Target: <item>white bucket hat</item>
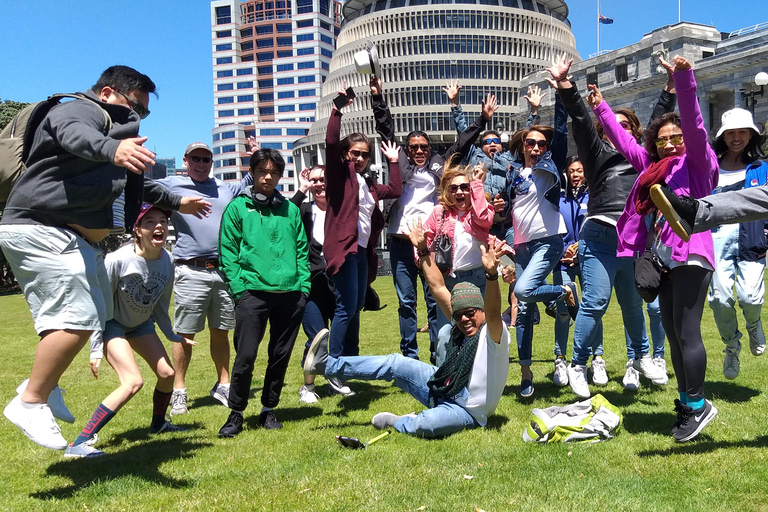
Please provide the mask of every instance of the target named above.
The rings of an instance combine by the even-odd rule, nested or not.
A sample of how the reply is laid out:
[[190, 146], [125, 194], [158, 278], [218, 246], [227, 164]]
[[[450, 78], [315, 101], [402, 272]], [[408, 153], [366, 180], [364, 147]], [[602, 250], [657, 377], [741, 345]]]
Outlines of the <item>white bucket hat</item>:
[[354, 61], [357, 72], [363, 74], [372, 74], [377, 78], [381, 78], [381, 70], [378, 53], [375, 45], [372, 41], [368, 40], [368, 48], [364, 50], [359, 51], [354, 54]]
[[716, 138], [719, 138], [726, 130], [741, 129], [751, 129], [758, 135], [761, 133], [754, 123], [752, 115], [750, 111], [740, 108], [734, 108], [723, 113], [721, 119], [722, 126], [720, 128], [717, 133]]

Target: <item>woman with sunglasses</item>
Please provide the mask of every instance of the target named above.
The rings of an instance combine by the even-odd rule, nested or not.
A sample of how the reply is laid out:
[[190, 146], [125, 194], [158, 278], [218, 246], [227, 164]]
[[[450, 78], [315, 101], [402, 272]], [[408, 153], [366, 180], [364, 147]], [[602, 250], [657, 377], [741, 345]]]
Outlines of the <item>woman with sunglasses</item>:
[[[326, 273], [333, 281], [335, 287], [336, 307], [332, 322], [328, 347], [329, 355], [336, 358], [345, 355], [357, 355], [359, 351], [359, 314], [365, 304], [367, 285], [375, 281], [378, 264], [378, 256], [375, 249], [376, 242], [385, 224], [384, 217], [378, 205], [380, 200], [399, 198], [402, 192], [401, 174], [398, 162], [399, 148], [394, 142], [384, 141], [380, 146], [389, 166], [389, 185], [380, 185], [367, 174], [371, 155], [371, 143], [363, 133], [353, 133], [340, 141], [341, 108], [353, 104], [342, 89], [338, 94], [330, 117], [326, 134], [326, 171], [325, 176], [327, 209], [325, 219], [323, 252], [327, 263]], [[346, 384], [340, 389], [335, 389], [331, 386], [332, 391], [353, 394]]]
[[[671, 229], [663, 215], [659, 215], [650, 196], [651, 186], [662, 184], [667, 186], [677, 194], [700, 198], [709, 194], [718, 183], [719, 169], [717, 158], [707, 141], [708, 133], [702, 118], [696, 94], [696, 84], [691, 65], [684, 57], [675, 56], [673, 66], [662, 60], [662, 65], [672, 72], [678, 97], [680, 114], [668, 113], [658, 118], [646, 129], [644, 147], [625, 132], [595, 86], [591, 86], [590, 102], [609, 139], [640, 174], [627, 199], [624, 210], [617, 223], [618, 243], [617, 255], [622, 256], [639, 255], [646, 249], [648, 237], [652, 237], [651, 244], [652, 250], [668, 269], [662, 276], [658, 294], [664, 328], [670, 342], [671, 356], [678, 384], [679, 400], [674, 401], [677, 417], [672, 432], [675, 441], [684, 442], [695, 438], [717, 413], [717, 409], [703, 396], [707, 357], [701, 334], [701, 320], [707, 291], [715, 264], [712, 236], [710, 232], [695, 234], [687, 244]], [[646, 219], [649, 215], [652, 219], [649, 229]]]

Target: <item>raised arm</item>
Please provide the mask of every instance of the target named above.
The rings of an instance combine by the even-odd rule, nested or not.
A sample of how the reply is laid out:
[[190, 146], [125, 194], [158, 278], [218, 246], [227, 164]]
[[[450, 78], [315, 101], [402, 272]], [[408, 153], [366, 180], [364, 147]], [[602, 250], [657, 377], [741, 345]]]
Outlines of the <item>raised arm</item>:
[[498, 108], [495, 95], [488, 94], [482, 102], [482, 114], [473, 123], [469, 128], [458, 135], [456, 141], [445, 153], [446, 161], [454, 153], [459, 153], [464, 158], [468, 153], [482, 131], [483, 131], [495, 112]]
[[540, 120], [540, 117], [538, 113], [541, 103], [544, 97], [541, 93], [541, 89], [535, 84], [528, 87], [528, 93], [522, 97], [528, 102], [530, 110], [526, 125], [526, 129], [534, 125], [539, 124]]
[[470, 218], [470, 223], [474, 229], [486, 232], [489, 230], [493, 222], [494, 214], [494, 209], [488, 202], [486, 198], [483, 183], [477, 176], [470, 183], [470, 192], [472, 200], [472, 215]]
[[644, 147], [631, 135], [625, 131], [617, 121], [615, 114], [607, 103], [603, 99], [602, 95], [599, 90], [595, 85], [590, 84], [589, 87], [591, 91], [588, 100], [595, 114], [602, 126], [605, 134], [608, 139], [614, 146], [638, 172], [642, 172], [650, 162], [650, 157]]
[[398, 199], [402, 194], [402, 180], [399, 162], [399, 148], [396, 143], [389, 141], [382, 141], [381, 145], [381, 149], [388, 163], [389, 173], [388, 185], [376, 184], [375, 188], [379, 199]]
[[441, 89], [446, 93], [446, 94], [450, 102], [452, 115], [456, 127], [457, 133], [461, 133], [465, 131], [468, 126], [466, 121], [466, 117], [460, 104], [459, 97], [459, 93], [462, 86], [460, 86], [458, 80], [454, 81], [450, 81], [446, 82], [446, 86]]
[[447, 319], [452, 317], [452, 310], [450, 301], [451, 297], [451, 293], [446, 287], [442, 273], [437, 267], [429, 251], [424, 233], [422, 229], [421, 220], [417, 218], [415, 224], [410, 226], [410, 230], [407, 234], [411, 242], [416, 249], [419, 259], [419, 265], [423, 272], [434, 299]]
[[559, 94], [555, 93], [555, 99], [554, 122], [554, 132], [551, 147], [553, 161], [559, 171], [564, 171], [567, 158], [568, 148], [568, 142], [567, 138], [568, 134], [567, 123], [567, 119], [568, 115]]
[[673, 112], [675, 110], [676, 102], [676, 88], [674, 82], [673, 71], [665, 66], [666, 63], [663, 58], [659, 58], [660, 62], [667, 70], [668, 79], [653, 110], [650, 118], [648, 124], [649, 127], [655, 119], [667, 113]]
[[372, 76], [369, 83], [372, 99], [372, 108], [374, 116], [376, 130], [383, 141], [395, 142], [395, 134], [394, 125], [391, 113], [387, 104], [383, 97], [383, 90], [382, 79]]
[[500, 343], [504, 326], [501, 313], [501, 296], [498, 281], [499, 276], [498, 271], [499, 259], [503, 253], [503, 242], [493, 238], [492, 244], [487, 247], [481, 245], [482, 263], [486, 273], [486, 288], [484, 297], [485, 317], [489, 335], [496, 344]]

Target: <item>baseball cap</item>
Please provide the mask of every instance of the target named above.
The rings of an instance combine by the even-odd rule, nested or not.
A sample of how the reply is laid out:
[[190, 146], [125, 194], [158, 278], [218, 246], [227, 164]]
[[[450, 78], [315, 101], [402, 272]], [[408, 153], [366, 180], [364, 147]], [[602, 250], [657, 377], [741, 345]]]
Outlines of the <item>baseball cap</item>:
[[147, 213], [153, 209], [161, 212], [168, 218], [170, 218], [172, 214], [172, 211], [161, 208], [159, 206], [153, 205], [147, 203], [143, 203], [141, 210], [138, 216], [134, 225], [134, 228], [138, 226], [143, 218]]
[[191, 152], [196, 149], [203, 149], [207, 151], [212, 155], [213, 155], [212, 151], [208, 145], [202, 142], [194, 142], [190, 144], [189, 144], [186, 149], [184, 155], [185, 156], [186, 156]]

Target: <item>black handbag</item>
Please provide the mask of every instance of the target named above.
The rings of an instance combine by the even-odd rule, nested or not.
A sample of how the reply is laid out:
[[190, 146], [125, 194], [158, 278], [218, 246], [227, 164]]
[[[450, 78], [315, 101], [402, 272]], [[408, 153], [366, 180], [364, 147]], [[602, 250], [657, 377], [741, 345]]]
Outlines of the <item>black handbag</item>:
[[[636, 289], [643, 300], [648, 303], [652, 302], [657, 298], [661, 282], [662, 277], [669, 270], [651, 249], [653, 237], [649, 232], [646, 245], [646, 249], [642, 255], [634, 261], [634, 273]], [[651, 226], [651, 229], [655, 223], [656, 215], [654, 214]]]
[[431, 250], [433, 252], [435, 263], [438, 268], [443, 274], [447, 274], [451, 269], [453, 265], [453, 251], [452, 242], [448, 235], [443, 232], [443, 226], [445, 221], [446, 215], [445, 207], [443, 207], [443, 213], [437, 236], [435, 238]]

